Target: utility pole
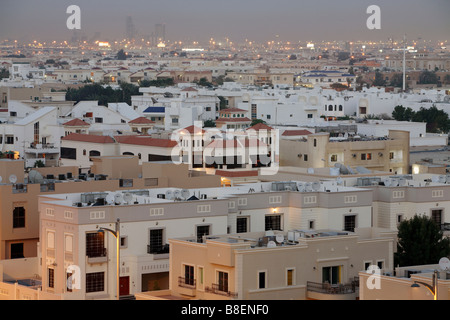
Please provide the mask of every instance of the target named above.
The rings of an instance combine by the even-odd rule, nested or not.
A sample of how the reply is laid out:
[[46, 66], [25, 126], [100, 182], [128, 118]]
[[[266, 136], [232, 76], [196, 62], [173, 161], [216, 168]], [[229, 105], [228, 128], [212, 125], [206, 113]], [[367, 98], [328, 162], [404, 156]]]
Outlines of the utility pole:
[[403, 57], [403, 92], [405, 92], [406, 86], [406, 33], [404, 36], [404, 40]]

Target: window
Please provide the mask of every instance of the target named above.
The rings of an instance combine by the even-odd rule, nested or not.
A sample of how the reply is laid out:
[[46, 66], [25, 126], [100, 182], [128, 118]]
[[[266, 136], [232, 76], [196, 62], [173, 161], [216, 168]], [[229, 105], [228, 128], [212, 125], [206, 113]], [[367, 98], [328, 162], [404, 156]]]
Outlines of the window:
[[438, 226], [441, 226], [442, 222], [442, 211], [444, 210], [432, 210], [431, 213], [431, 220], [435, 222]]
[[49, 216], [54, 216], [54, 209], [52, 208], [46, 208], [46, 215]]
[[295, 270], [293, 269], [287, 269], [286, 274], [286, 285], [289, 286], [295, 285], [294, 280], [294, 274]]
[[330, 161], [333, 162], [337, 162], [338, 160], [338, 156], [336, 154], [332, 154], [330, 158]]
[[25, 226], [25, 208], [22, 206], [13, 208], [13, 228], [24, 228]]
[[103, 123], [103, 118], [97, 117], [95, 119], [95, 123]]
[[403, 191], [393, 191], [393, 196], [391, 197], [396, 198], [404, 198], [405, 194], [405, 192]]
[[322, 281], [323, 283], [336, 284], [340, 283], [340, 280], [341, 266], [330, 266], [328, 267], [323, 267], [322, 272]]
[[435, 198], [439, 197], [443, 197], [443, 190], [432, 190], [432, 197]]
[[313, 220], [309, 220], [308, 222], [308, 226], [310, 230], [316, 229], [315, 228], [315, 221]]
[[305, 154], [303, 156], [304, 161], [308, 161], [308, 156], [309, 155]]
[[69, 211], [64, 211], [64, 218], [67, 219], [73, 219], [73, 212]]
[[65, 252], [73, 252], [73, 235], [69, 234], [66, 234], [65, 237], [65, 242], [64, 244]]
[[399, 225], [403, 220], [403, 215], [397, 215], [397, 225]]
[[203, 241], [203, 236], [206, 236], [210, 234], [210, 226], [208, 225], [205, 225], [201, 226], [197, 226], [197, 233], [196, 231], [197, 237], [197, 241], [198, 243], [202, 243]]
[[239, 198], [238, 201], [238, 206], [246, 206], [247, 204], [247, 198]]
[[307, 114], [307, 118], [310, 119], [314, 118], [313, 117], [313, 114]]
[[91, 212], [90, 213], [90, 218], [91, 220], [104, 219], [105, 217], [105, 211], [93, 211]]
[[54, 269], [50, 268], [48, 268], [48, 287], [50, 288], [54, 288]]
[[282, 201], [282, 196], [270, 196], [269, 199], [269, 204], [281, 203]]
[[345, 196], [344, 198], [344, 202], [347, 203], [356, 203], [357, 201], [357, 196], [355, 195], [351, 195], [349, 196]]
[[259, 289], [263, 289], [266, 288], [266, 273], [265, 271], [262, 271], [258, 272], [258, 287]]
[[94, 257], [102, 257], [106, 255], [106, 250], [104, 246], [104, 232], [94, 232], [90, 233], [86, 233], [86, 255], [91, 258]]
[[160, 216], [164, 215], [164, 208], [150, 208], [150, 216]]
[[39, 130], [39, 122], [36, 122], [34, 125], [34, 143], [37, 144], [38, 144], [40, 139], [39, 138], [40, 135]]
[[317, 196], [305, 196], [304, 199], [304, 203], [307, 204], [312, 204], [317, 203]]
[[248, 232], [248, 217], [237, 217], [236, 222], [236, 233], [243, 233]]
[[349, 215], [344, 217], [344, 230], [347, 231], [354, 232], [354, 230], [356, 226], [356, 215]]
[[148, 253], [153, 254], [158, 253], [163, 247], [163, 229], [152, 229], [154, 230], [150, 230], [150, 237], [149, 241], [150, 243]]
[[198, 287], [201, 291], [202, 290], [204, 289], [204, 268], [202, 267], [198, 267], [198, 274], [197, 281]]
[[317, 139], [313, 139], [313, 146], [316, 147], [317, 147]]
[[23, 254], [24, 248], [24, 247], [23, 243], [14, 243], [10, 245], [11, 250], [10, 255], [10, 259], [13, 259], [24, 258], [24, 252]]
[[378, 261], [377, 262], [377, 266], [380, 270], [384, 268], [384, 261], [382, 260]]
[[281, 215], [266, 215], [265, 218], [265, 231], [274, 230], [280, 230], [281, 232]]
[[394, 159], [394, 152], [390, 152], [389, 154], [389, 158], [390, 160]]
[[211, 212], [211, 205], [198, 205], [197, 208], [197, 213], [206, 213]]
[[370, 153], [362, 153], [361, 156], [361, 160], [372, 160], [372, 154]]
[[6, 138], [5, 143], [8, 144], [14, 144], [14, 136], [6, 136]]
[[186, 265], [184, 267], [184, 284], [191, 285], [192, 287], [195, 283], [194, 276], [194, 266]]
[[61, 147], [61, 158], [64, 159], [70, 159], [75, 160], [77, 159], [76, 154], [76, 149], [74, 148]]
[[217, 272], [218, 286], [218, 290], [224, 292], [228, 292], [228, 273], [226, 272], [219, 271]]
[[95, 272], [93, 273], [86, 273], [86, 293], [99, 292], [105, 291], [104, 290], [104, 272]]
[[235, 201], [230, 201], [228, 204], [228, 208], [231, 209], [235, 209], [236, 205]]

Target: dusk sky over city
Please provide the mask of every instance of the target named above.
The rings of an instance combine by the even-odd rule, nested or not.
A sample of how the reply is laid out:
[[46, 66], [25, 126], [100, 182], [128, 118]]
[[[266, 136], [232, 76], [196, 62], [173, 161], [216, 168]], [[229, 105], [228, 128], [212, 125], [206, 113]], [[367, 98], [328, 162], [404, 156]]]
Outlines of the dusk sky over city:
[[[0, 15], [0, 39], [30, 40], [36, 38], [42, 40], [63, 39], [68, 38], [74, 33], [66, 28], [66, 21], [69, 16], [66, 12], [68, 5], [78, 5], [81, 10], [81, 32], [89, 37], [96, 33], [107, 39], [119, 38], [124, 35], [126, 17], [131, 15], [139, 35], [149, 35], [155, 23], [165, 23], [168, 40], [205, 41], [212, 37], [227, 37], [235, 41], [250, 39], [256, 41], [265, 41], [277, 38], [283, 41], [384, 40], [391, 37], [400, 38], [406, 33], [412, 38], [422, 38], [428, 40], [447, 40], [450, 33], [450, 21], [448, 17], [450, 10], [450, 2], [446, 0], [399, 0], [395, 1], [379, 0], [325, 0], [305, 1], [281, 0], [277, 1], [259, 0], [248, 0], [244, 1], [232, 0], [223, 1], [213, 0], [133, 0], [129, 1], [117, 0], [60, 0], [2, 0]], [[366, 28], [366, 21], [370, 15], [365, 12], [369, 5], [378, 5], [381, 10], [381, 30], [370, 30]]]

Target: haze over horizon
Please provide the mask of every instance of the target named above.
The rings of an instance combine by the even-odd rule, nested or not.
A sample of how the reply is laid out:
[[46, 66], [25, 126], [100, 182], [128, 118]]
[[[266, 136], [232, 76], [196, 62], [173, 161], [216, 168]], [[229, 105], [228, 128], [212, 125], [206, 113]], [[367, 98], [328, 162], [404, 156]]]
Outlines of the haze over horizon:
[[[131, 16], [140, 36], [150, 35], [154, 30], [154, 24], [165, 23], [167, 39], [174, 41], [208, 41], [211, 37], [218, 38], [229, 37], [231, 41], [238, 42], [247, 39], [260, 42], [278, 39], [282, 41], [354, 41], [358, 40], [381, 41], [390, 38], [401, 39], [405, 33], [411, 39], [420, 38], [433, 41], [445, 41], [450, 39], [450, 0], [316, 0], [312, 1], [286, 0], [271, 1], [267, 0], [228, 0], [224, 1], [212, 0], [88, 0], [2, 0], [0, 14], [0, 40], [11, 39], [26, 41], [36, 39], [40, 41], [61, 40], [69, 40], [74, 32], [66, 28], [67, 15], [66, 10], [69, 5], [78, 5], [81, 9], [81, 33], [91, 37], [98, 32], [104, 40], [116, 40], [124, 37], [126, 16]], [[366, 26], [366, 22], [370, 15], [365, 12], [369, 5], [378, 5], [381, 9], [381, 30], [369, 30]]]

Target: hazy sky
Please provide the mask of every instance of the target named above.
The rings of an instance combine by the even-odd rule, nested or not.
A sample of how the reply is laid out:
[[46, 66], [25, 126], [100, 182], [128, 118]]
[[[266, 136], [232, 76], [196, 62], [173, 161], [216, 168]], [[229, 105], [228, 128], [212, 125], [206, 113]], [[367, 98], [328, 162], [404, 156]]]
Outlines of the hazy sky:
[[[68, 5], [78, 5], [81, 9], [81, 31], [89, 37], [98, 32], [106, 39], [125, 37], [125, 21], [127, 16], [132, 16], [135, 26], [140, 34], [149, 35], [153, 32], [155, 23], [166, 23], [166, 37], [171, 40], [193, 40], [204, 41], [212, 37], [227, 37], [236, 42], [245, 39], [260, 41], [274, 40], [277, 34], [281, 40], [297, 41], [340, 40], [385, 40], [392, 36], [398, 40], [406, 33], [410, 39], [420, 37], [429, 40], [450, 40], [450, 0], [0, 0], [0, 39], [22, 39], [57, 40], [70, 38], [73, 32], [67, 29], [66, 22], [69, 16], [66, 12]], [[369, 5], [378, 5], [381, 9], [381, 30], [368, 30], [365, 24], [369, 16], [365, 11]]]

